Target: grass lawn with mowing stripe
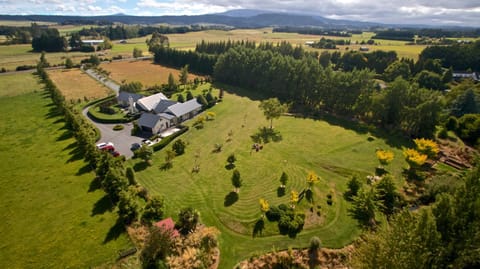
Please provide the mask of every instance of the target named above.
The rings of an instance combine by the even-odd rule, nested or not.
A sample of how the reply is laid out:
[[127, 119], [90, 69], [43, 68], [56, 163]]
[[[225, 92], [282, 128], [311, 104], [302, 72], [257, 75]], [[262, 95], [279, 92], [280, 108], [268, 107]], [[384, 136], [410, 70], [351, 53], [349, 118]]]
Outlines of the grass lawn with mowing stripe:
[[[114, 262], [117, 257], [117, 251], [132, 247], [127, 235], [119, 233], [123, 226], [117, 224], [117, 214], [102, 190], [92, 183], [94, 176], [82, 159], [82, 153], [77, 151], [76, 141], [65, 127], [64, 119], [58, 114], [47, 93], [41, 90], [42, 86], [33, 79], [31, 74], [0, 76], [0, 112], [3, 116], [0, 120], [0, 194], [0, 213], [2, 217], [0, 224], [0, 233], [2, 237], [0, 244], [0, 268], [87, 268]], [[18, 85], [7, 83], [11, 79], [18, 80]], [[25, 92], [25, 85], [28, 81], [30, 92]], [[23, 91], [19, 96], [7, 93]]]
[[[356, 131], [318, 120], [289, 117], [283, 117], [273, 121], [274, 129], [279, 131], [283, 137], [282, 141], [265, 143], [263, 150], [251, 152], [252, 141], [250, 136], [257, 132], [260, 127], [269, 126], [269, 122], [264, 117], [258, 107], [259, 101], [232, 93], [227, 87], [223, 101], [211, 109], [216, 115], [216, 119], [205, 122], [203, 129], [190, 128], [188, 132], [178, 138], [187, 142], [186, 154], [174, 158], [173, 168], [166, 170], [161, 169], [165, 156], [165, 149], [154, 154], [152, 166], [145, 169], [140, 160], [132, 160], [131, 164], [137, 171], [137, 180], [153, 194], [159, 194], [165, 196], [166, 215], [176, 218], [180, 207], [193, 206], [200, 211], [202, 221], [209, 226], [216, 226], [221, 232], [220, 238], [221, 258], [220, 268], [231, 268], [238, 262], [254, 254], [268, 252], [273, 248], [284, 249], [289, 246], [298, 247], [306, 247], [311, 236], [318, 235], [325, 247], [341, 247], [349, 243], [360, 234], [357, 224], [348, 214], [347, 209], [351, 206], [342, 197], [348, 179], [354, 174], [359, 174], [363, 180], [367, 174], [373, 174], [378, 163], [374, 150], [380, 148], [392, 150], [396, 159], [386, 168], [398, 179], [404, 164], [400, 146], [391, 147], [381, 138], [369, 139], [369, 134]], [[265, 198], [271, 205], [288, 204], [291, 190], [301, 191], [307, 187], [306, 178], [309, 171], [313, 171], [322, 178], [314, 187], [314, 213], [320, 212], [320, 217], [311, 216], [309, 203], [304, 198], [296, 207], [298, 211], [307, 214], [305, 228], [294, 239], [278, 234], [277, 224], [266, 221], [264, 232], [253, 238], [253, 227], [261, 215], [259, 203], [259, 198]], [[231, 182], [232, 170], [226, 169], [227, 157], [232, 153], [236, 154], [235, 168], [239, 170], [244, 183], [240, 189], [238, 201], [233, 203], [225, 199], [233, 189]], [[278, 196], [277, 191], [282, 170], [289, 175], [285, 196]], [[191, 173], [195, 163], [195, 155], [199, 155], [197, 162], [200, 166], [200, 173]], [[223, 144], [221, 153], [212, 153], [215, 143]], [[327, 196], [330, 192], [333, 197], [333, 205], [327, 205]], [[227, 142], [230, 130], [233, 134], [231, 141]], [[214, 90], [214, 95], [218, 97], [218, 90]], [[191, 126], [194, 120], [186, 123]]]

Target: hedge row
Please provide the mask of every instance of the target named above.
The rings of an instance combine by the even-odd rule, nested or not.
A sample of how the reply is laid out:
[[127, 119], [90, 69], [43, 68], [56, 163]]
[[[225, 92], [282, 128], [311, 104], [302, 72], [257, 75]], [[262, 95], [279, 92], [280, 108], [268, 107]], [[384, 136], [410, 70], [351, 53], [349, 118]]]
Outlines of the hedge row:
[[96, 133], [94, 128], [82, 114], [71, 105], [66, 102], [62, 94], [48, 76], [45, 70], [41, 66], [37, 66], [37, 71], [57, 108], [64, 116], [67, 127], [74, 134], [79, 146], [84, 153], [84, 157], [95, 170], [97, 176], [96, 180], [98, 180], [103, 190], [107, 193], [113, 204], [118, 205], [118, 213], [121, 220], [127, 225], [139, 217], [140, 207], [137, 201], [139, 196], [136, 192], [128, 187], [136, 184], [135, 180], [127, 178], [126, 171], [124, 164], [124, 158], [116, 158], [107, 152], [98, 150], [95, 145], [96, 139]]
[[181, 126], [179, 131], [169, 136], [164, 138], [158, 143], [153, 146], [153, 150], [156, 151], [158, 151], [162, 149], [166, 146], [177, 137], [186, 132], [190, 128], [187, 126]]

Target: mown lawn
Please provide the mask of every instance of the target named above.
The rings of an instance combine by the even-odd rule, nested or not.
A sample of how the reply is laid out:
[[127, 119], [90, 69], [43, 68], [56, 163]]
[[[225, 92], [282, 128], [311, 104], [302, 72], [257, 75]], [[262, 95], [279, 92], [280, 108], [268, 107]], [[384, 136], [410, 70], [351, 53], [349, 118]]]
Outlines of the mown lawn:
[[[120, 233], [122, 226], [117, 224], [117, 215], [102, 191], [93, 183], [94, 175], [88, 168], [82, 159], [82, 155], [77, 149], [75, 140], [65, 128], [63, 120], [57, 113], [49, 97], [33, 79], [31, 73], [12, 76], [0, 76], [0, 112], [3, 116], [0, 120], [0, 214], [2, 218], [0, 225], [0, 268], [87, 268], [114, 262], [117, 257], [117, 251], [132, 246], [126, 235]], [[18, 86], [12, 85], [9, 80], [18, 81]]]
[[[232, 93], [227, 89], [224, 100], [210, 110], [216, 113], [216, 120], [206, 121], [204, 129], [192, 128], [179, 138], [188, 143], [185, 154], [174, 159], [172, 168], [168, 170], [161, 169], [165, 156], [165, 150], [154, 154], [153, 165], [145, 169], [139, 160], [132, 160], [131, 164], [137, 170], [137, 178], [151, 193], [163, 195], [166, 201], [167, 215], [175, 218], [180, 208], [191, 205], [199, 210], [203, 223], [220, 228], [221, 260], [220, 268], [231, 268], [235, 263], [252, 255], [269, 251], [273, 248], [282, 249], [289, 247], [305, 247], [313, 235], [319, 236], [325, 247], [340, 247], [349, 243], [359, 235], [360, 231], [347, 212], [350, 205], [342, 197], [348, 179], [354, 174], [359, 174], [363, 180], [367, 174], [373, 174], [378, 163], [375, 154], [375, 149], [380, 148], [394, 150], [396, 158], [387, 169], [398, 178], [404, 163], [398, 141], [389, 141], [394, 147], [389, 146], [385, 140], [380, 138], [369, 139], [369, 134], [356, 131], [318, 120], [288, 117], [282, 117], [274, 122], [274, 128], [280, 132], [283, 138], [280, 142], [269, 142], [260, 152], [251, 151], [252, 142], [251, 137], [258, 129], [269, 124], [258, 107], [259, 101]], [[259, 199], [264, 198], [272, 205], [289, 204], [289, 194], [291, 190], [302, 191], [306, 186], [306, 177], [309, 171], [313, 171], [322, 177], [314, 189], [315, 195], [314, 215], [319, 210], [321, 218], [311, 217], [309, 211], [310, 207], [304, 198], [297, 207], [297, 211], [306, 213], [308, 221], [304, 230], [293, 239], [279, 234], [276, 223], [267, 223], [263, 233], [254, 238], [253, 229], [255, 222], [260, 218]], [[243, 185], [240, 189], [238, 201], [230, 205], [224, 198], [233, 190], [230, 179], [233, 171], [226, 168], [226, 158], [233, 152], [237, 156], [236, 168], [240, 171]], [[287, 184], [287, 195], [279, 197], [277, 191], [282, 170], [289, 175], [290, 180]], [[195, 155], [199, 156], [197, 161], [200, 166], [200, 173], [191, 173], [195, 163]], [[212, 153], [215, 143], [223, 144], [221, 153]], [[325, 196], [329, 193], [333, 194], [333, 206], [327, 205]], [[233, 133], [231, 142], [227, 142], [229, 132]]]

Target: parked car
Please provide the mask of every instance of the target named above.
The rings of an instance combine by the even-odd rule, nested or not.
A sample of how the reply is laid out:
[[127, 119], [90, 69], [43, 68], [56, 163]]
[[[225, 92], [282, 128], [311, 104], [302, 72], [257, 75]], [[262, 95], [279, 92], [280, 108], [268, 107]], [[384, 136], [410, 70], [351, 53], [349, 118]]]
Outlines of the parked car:
[[154, 144], [151, 140], [145, 139], [141, 141], [143, 142], [142, 143], [147, 145], [148, 146], [152, 146]]
[[142, 146], [138, 143], [134, 143], [132, 144], [130, 149], [132, 150], [130, 151], [134, 151], [140, 148]]
[[117, 151], [110, 151], [111, 154], [115, 157], [121, 156], [119, 155], [121, 154]]
[[102, 150], [103, 149], [107, 147], [114, 147], [114, 144], [111, 142], [107, 142], [103, 143], [100, 143], [96, 145], [97, 148]]

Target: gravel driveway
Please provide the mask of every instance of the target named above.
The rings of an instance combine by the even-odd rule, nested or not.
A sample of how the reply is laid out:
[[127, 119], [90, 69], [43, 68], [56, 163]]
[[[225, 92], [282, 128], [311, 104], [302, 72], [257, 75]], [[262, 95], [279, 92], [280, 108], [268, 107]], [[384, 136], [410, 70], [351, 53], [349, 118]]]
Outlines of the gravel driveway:
[[91, 119], [87, 114], [89, 108], [85, 108], [81, 113], [88, 119], [99, 129], [101, 136], [100, 140], [96, 143], [108, 142], [112, 142], [115, 148], [120, 154], [125, 156], [127, 159], [133, 157], [133, 153], [130, 149], [133, 143], [137, 143], [141, 144], [142, 140], [148, 137], [132, 136], [131, 131], [133, 127], [133, 123], [119, 124], [124, 126], [124, 129], [119, 131], [114, 131], [113, 127], [118, 124], [105, 124], [96, 122]]

